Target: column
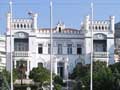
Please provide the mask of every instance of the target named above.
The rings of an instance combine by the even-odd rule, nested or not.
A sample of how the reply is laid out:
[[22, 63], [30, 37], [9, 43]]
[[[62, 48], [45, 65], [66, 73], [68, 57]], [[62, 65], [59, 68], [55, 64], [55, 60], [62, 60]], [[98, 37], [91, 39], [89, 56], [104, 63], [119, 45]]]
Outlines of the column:
[[53, 67], [55, 68], [53, 69], [55, 74], [57, 75], [57, 58], [55, 58], [53, 64], [54, 62], [54, 66]]
[[68, 59], [67, 57], [64, 61], [64, 79], [67, 80], [68, 76]]
[[27, 60], [27, 69], [26, 76], [27, 74], [27, 79], [29, 79], [29, 70], [30, 72], [29, 67], [29, 60]]
[[14, 58], [14, 68], [16, 68], [16, 60]]

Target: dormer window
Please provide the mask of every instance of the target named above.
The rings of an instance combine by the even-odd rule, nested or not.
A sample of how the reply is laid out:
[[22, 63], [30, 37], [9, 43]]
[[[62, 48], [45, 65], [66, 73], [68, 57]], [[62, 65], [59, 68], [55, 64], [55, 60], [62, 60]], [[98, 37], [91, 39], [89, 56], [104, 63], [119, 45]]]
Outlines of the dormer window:
[[59, 27], [59, 32], [61, 32], [61, 27]]

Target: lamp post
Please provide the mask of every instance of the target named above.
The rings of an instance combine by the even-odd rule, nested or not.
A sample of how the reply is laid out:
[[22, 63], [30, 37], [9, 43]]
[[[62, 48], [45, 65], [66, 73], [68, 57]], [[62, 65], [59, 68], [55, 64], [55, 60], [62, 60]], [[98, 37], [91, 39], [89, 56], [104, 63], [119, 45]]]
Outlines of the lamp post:
[[90, 90], [93, 90], [93, 2], [91, 2], [91, 28], [92, 26], [91, 33], [91, 61], [90, 72], [91, 70], [90, 77]]
[[10, 66], [11, 78], [11, 90], [13, 90], [13, 65], [12, 52], [12, 0], [9, 1], [10, 14], [11, 15], [10, 18]]
[[52, 58], [53, 60], [52, 55], [52, 51], [53, 53], [52, 48], [53, 48], [52, 43], [53, 43], [52, 36], [52, 25], [53, 23], [52, 18], [53, 20], [52, 16], [53, 18], [52, 11], [52, 0], [50, 0], [50, 40], [51, 46], [50, 59], [50, 72], [51, 70], [50, 77], [50, 90], [53, 90], [52, 79]]

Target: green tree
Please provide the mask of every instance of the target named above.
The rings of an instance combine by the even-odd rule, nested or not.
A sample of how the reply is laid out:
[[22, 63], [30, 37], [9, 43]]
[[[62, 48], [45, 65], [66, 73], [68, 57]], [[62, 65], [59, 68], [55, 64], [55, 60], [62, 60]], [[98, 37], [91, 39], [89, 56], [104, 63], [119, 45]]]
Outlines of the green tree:
[[59, 84], [55, 84], [54, 87], [55, 90], [61, 90], [62, 86]]
[[54, 77], [54, 83], [56, 84], [63, 85], [63, 79], [59, 76], [58, 75]]
[[57, 74], [54, 78], [54, 89], [57, 90], [61, 90], [61, 89], [63, 85], [63, 79], [59, 76]]
[[120, 90], [120, 62], [116, 63], [112, 65], [109, 66], [112, 71], [114, 79], [114, 89], [116, 90]]
[[86, 76], [89, 71], [90, 65], [75, 65], [77, 66], [73, 69], [73, 73], [71, 75], [71, 79], [75, 79], [85, 77], [85, 74]]
[[[1, 89], [5, 90], [8, 90], [10, 87], [10, 82], [11, 78], [10, 74], [11, 76], [10, 72], [5, 69], [1, 72], [1, 76], [3, 80], [2, 84], [3, 82], [2, 86], [3, 84], [3, 88]], [[13, 72], [13, 80], [14, 82], [17, 78], [18, 79], [19, 74], [18, 73], [16, 69], [14, 69]]]
[[[93, 89], [96, 90], [120, 90], [120, 64], [114, 64], [109, 67], [107, 67], [105, 62], [104, 62], [96, 61], [98, 62], [94, 62], [93, 65]], [[73, 90], [78, 90], [78, 88], [83, 88], [80, 90], [89, 90], [90, 88], [90, 68], [89, 66], [91, 65], [87, 65], [88, 67], [86, 71], [85, 67], [87, 66], [77, 67], [78, 70], [75, 70], [74, 72], [73, 70], [73, 75], [75, 74], [76, 77], [74, 77], [76, 80], [77, 84], [75, 86], [76, 89]], [[79, 74], [83, 73], [82, 74], [82, 75]], [[76, 71], [77, 71], [77, 73], [75, 72]], [[82, 69], [84, 70], [81, 70]], [[80, 70], [82, 71], [79, 71]]]
[[30, 73], [29, 78], [34, 80], [34, 82], [39, 83], [39, 87], [42, 87], [44, 83], [44, 82], [48, 82], [49, 84], [50, 80], [50, 74], [49, 70], [45, 69], [47, 68], [41, 67], [36, 67], [38, 68], [33, 68], [31, 72], [30, 70]]

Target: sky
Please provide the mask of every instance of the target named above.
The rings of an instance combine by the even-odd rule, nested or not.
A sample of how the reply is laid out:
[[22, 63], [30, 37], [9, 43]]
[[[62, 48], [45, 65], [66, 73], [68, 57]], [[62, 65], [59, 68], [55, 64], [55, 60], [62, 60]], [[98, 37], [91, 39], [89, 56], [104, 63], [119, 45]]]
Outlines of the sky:
[[[91, 15], [91, 2], [92, 0], [52, 0], [53, 2], [53, 27], [55, 27], [58, 22], [59, 21], [63, 22], [67, 28], [71, 28], [80, 29], [80, 25], [86, 15]], [[28, 12], [31, 11], [34, 13], [38, 13], [38, 27], [41, 28], [49, 28], [50, 26], [50, 7], [49, 0], [12, 0], [13, 2], [13, 18], [29, 18]], [[120, 20], [120, 0], [93, 0], [94, 5], [94, 20], [108, 20], [109, 18], [109, 16], [115, 16], [115, 22], [119, 22]], [[6, 32], [6, 15], [9, 10], [9, 0], [0, 0], [0, 33], [2, 33], [2, 34]]]

